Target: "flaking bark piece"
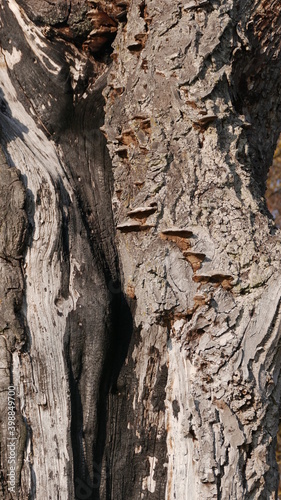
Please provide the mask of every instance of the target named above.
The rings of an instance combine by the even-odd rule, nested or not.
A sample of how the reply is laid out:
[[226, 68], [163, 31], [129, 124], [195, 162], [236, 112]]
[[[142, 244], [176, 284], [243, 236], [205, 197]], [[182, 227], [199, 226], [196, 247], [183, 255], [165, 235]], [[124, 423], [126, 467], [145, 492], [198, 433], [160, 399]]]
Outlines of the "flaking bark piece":
[[215, 121], [217, 118], [217, 116], [215, 115], [210, 114], [208, 115], [209, 114], [205, 115], [199, 116], [192, 120], [195, 126], [196, 125], [202, 127], [206, 126], [211, 123]]
[[208, 298], [204, 295], [200, 294], [196, 294], [194, 297], [194, 307], [196, 308], [205, 305]]
[[96, 9], [91, 9], [91, 10], [87, 12], [87, 18], [88, 16], [91, 20], [94, 29], [98, 29], [102, 27], [104, 28], [107, 27], [113, 27], [117, 29], [117, 25], [116, 21], [109, 16], [104, 12], [100, 10]]
[[200, 2], [192, 0], [188, 2], [183, 6], [183, 10], [186, 11], [196, 9], [198, 9], [206, 6], [209, 5], [209, 1], [207, 0], [203, 0]]

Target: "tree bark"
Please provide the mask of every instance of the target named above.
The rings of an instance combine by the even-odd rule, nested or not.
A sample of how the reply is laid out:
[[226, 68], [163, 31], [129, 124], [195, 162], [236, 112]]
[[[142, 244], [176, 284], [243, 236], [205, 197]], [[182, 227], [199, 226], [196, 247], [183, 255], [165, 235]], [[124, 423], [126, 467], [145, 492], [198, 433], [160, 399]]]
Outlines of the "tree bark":
[[[0, 430], [1, 498], [24, 499], [204, 499], [276, 499], [278, 476], [275, 452], [280, 403], [280, 302], [280, 233], [269, 216], [264, 198], [265, 182], [280, 129], [281, 61], [279, 37], [281, 20], [277, 0], [177, 1], [155, 0], [60, 2], [9, 0], [1, 3], [0, 123], [1, 127], [0, 239], [1, 415]], [[9, 390], [15, 386], [16, 468], [15, 489], [11, 488]]]

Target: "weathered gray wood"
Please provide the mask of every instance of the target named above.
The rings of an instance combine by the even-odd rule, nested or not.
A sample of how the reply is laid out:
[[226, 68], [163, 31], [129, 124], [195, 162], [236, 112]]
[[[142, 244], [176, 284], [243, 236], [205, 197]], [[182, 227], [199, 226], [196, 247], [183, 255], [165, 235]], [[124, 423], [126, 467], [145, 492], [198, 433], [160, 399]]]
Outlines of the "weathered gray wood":
[[9, 498], [132, 499], [275, 499], [278, 476], [275, 458], [275, 442], [280, 408], [280, 235], [268, 215], [264, 198], [265, 180], [280, 128], [281, 62], [279, 36], [281, 21], [277, 1], [186, 1], [132, 0], [128, 2], [43, 2], [9, 0], [1, 3], [0, 119], [1, 131], [0, 231], [1, 421], [1, 498], [7, 499], [7, 386], [14, 384], [17, 392], [17, 493]]

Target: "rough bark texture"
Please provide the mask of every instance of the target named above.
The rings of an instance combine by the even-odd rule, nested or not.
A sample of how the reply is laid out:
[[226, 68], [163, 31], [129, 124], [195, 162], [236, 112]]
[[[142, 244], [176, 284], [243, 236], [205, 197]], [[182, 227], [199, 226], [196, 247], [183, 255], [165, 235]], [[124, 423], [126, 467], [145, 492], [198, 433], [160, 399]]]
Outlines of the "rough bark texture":
[[[280, 128], [280, 15], [277, 0], [200, 0], [182, 1], [158, 0], [50, 2], [27, 0], [1, 2], [0, 120], [1, 128], [0, 240], [1, 412], [1, 498], [134, 500], [141, 499], [273, 499], [279, 482], [274, 452], [280, 405], [280, 299], [280, 235], [268, 215], [264, 199], [265, 181]], [[7, 492], [7, 387], [13, 383], [17, 392], [17, 494]]]

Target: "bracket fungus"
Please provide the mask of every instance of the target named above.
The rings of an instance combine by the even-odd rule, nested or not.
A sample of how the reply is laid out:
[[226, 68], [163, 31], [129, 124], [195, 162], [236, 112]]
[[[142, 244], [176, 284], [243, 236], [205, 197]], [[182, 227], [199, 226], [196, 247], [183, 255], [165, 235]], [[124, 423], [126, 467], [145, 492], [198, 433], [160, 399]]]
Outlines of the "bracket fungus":
[[121, 143], [124, 145], [128, 145], [132, 143], [136, 144], [137, 143], [135, 134], [133, 130], [129, 129], [122, 131], [121, 135], [117, 136], [116, 139]]
[[139, 126], [140, 128], [148, 133], [150, 132], [151, 128], [151, 122], [150, 118], [146, 118], [146, 119], [141, 120], [139, 124]]
[[88, 4], [93, 4], [93, 9], [98, 10], [98, 12], [100, 12], [104, 13], [113, 20], [115, 21], [117, 20], [122, 21], [123, 16], [127, 13], [128, 8], [129, 4], [129, 0], [125, 0], [115, 1], [114, 2], [106, 0], [87, 0]]
[[190, 244], [189, 240], [193, 235], [192, 231], [191, 231], [187, 229], [182, 229], [175, 227], [171, 228], [163, 229], [161, 233], [160, 232], [160, 237], [161, 239], [171, 241], [175, 243], [180, 249], [180, 250], [185, 251], [189, 249], [190, 248]]
[[194, 272], [195, 272], [200, 269], [201, 265], [204, 260], [206, 256], [204, 253], [189, 251], [184, 251], [183, 254], [184, 256], [188, 261], [191, 265]]
[[128, 50], [138, 55], [143, 49], [144, 48], [147, 37], [147, 33], [140, 33], [136, 35], [135, 36], [135, 42], [134, 42], [127, 46]]
[[117, 32], [118, 24], [116, 20], [105, 12], [105, 11], [94, 8], [87, 12], [87, 16], [90, 21], [93, 28], [88, 37], [84, 42], [83, 47], [88, 47], [92, 53], [96, 53], [100, 51], [103, 46], [107, 43], [112, 41]]
[[133, 232], [137, 232], [146, 231], [156, 226], [153, 225], [143, 224], [131, 221], [127, 221], [127, 222], [120, 223], [120, 224], [116, 226], [116, 229], [123, 233]]
[[183, 229], [175, 227], [171, 228], [163, 229], [161, 233], [162, 234], [166, 236], [186, 238], [189, 238], [193, 236], [193, 232], [191, 230], [187, 229]]
[[116, 149], [116, 152], [119, 157], [123, 159], [127, 159], [128, 157], [128, 150], [127, 146], [122, 146], [124, 147], [120, 147]]
[[129, 211], [127, 214], [130, 218], [132, 218], [144, 221], [151, 215], [155, 213], [157, 210], [157, 205], [155, 206], [148, 206], [138, 207]]
[[192, 279], [196, 282], [202, 284], [206, 284], [208, 283], [213, 284], [217, 286], [222, 286], [225, 290], [229, 290], [233, 287], [231, 283], [234, 279], [232, 275], [227, 274], [222, 273], [224, 272], [217, 271], [217, 272], [201, 274], [195, 274]]

